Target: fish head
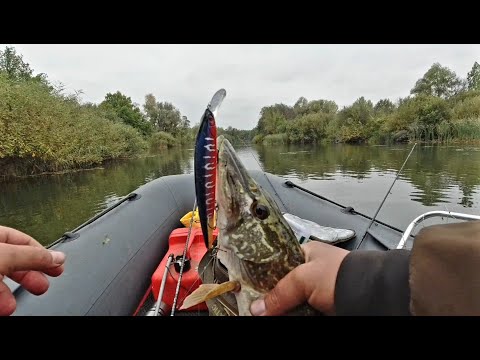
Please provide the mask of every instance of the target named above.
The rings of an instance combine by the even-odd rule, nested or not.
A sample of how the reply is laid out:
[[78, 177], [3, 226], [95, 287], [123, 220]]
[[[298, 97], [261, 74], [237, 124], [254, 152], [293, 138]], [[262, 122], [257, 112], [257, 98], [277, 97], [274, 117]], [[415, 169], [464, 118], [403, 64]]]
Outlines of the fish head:
[[[305, 262], [305, 256], [296, 237], [270, 193], [261, 187], [251, 176], [245, 168], [229, 141], [224, 136], [219, 136], [217, 140], [218, 155], [216, 196], [217, 206], [217, 227], [219, 231], [216, 246], [216, 260], [227, 270], [229, 281], [236, 284], [234, 293], [239, 316], [251, 315], [250, 310], [251, 303], [273, 288], [291, 270]], [[299, 314], [311, 314], [310, 307], [307, 311], [302, 310]], [[225, 297], [218, 304], [229, 303]], [[224, 281], [219, 287], [226, 286]]]
[[[281, 265], [272, 271], [278, 270], [278, 276], [272, 277], [272, 273], [263, 274], [271, 277], [263, 281], [256, 281], [257, 288], [273, 288], [273, 281], [284, 275], [287, 271], [280, 271], [286, 266], [289, 270], [303, 261], [303, 253], [294, 234], [271, 195], [266, 191], [251, 177], [238, 157], [233, 147], [225, 137], [219, 136], [217, 142], [218, 152], [217, 183], [217, 226], [219, 230], [218, 244], [220, 251], [231, 251], [237, 259], [243, 262], [243, 267], [251, 270], [250, 275], [255, 271], [254, 264], [260, 264]], [[254, 275], [260, 277], [260, 272]]]

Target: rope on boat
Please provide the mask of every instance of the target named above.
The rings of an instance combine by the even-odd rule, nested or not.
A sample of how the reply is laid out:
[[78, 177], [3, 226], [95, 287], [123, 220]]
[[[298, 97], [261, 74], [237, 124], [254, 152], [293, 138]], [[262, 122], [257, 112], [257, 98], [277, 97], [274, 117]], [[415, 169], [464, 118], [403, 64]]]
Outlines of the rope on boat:
[[[322, 196], [314, 192], [300, 186], [296, 184], [289, 180], [288, 180], [283, 184], [289, 188], [296, 188], [309, 194], [313, 196], [328, 202], [342, 208], [342, 211], [348, 213], [361, 216], [362, 217], [371, 220], [372, 218], [362, 213], [355, 211], [352, 207], [348, 206], [348, 207], [338, 203], [332, 200]], [[398, 228], [386, 223], [376, 219], [376, 223], [380, 224], [401, 233], [404, 232]]]

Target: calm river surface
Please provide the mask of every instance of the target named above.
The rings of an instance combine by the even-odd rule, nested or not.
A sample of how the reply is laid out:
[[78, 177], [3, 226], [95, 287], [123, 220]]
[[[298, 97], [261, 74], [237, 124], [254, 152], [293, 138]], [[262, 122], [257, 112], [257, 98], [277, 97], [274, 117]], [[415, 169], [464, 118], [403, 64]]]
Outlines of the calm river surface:
[[[17, 228], [33, 236], [43, 244], [47, 245], [115, 202], [144, 183], [162, 176], [193, 172], [193, 149], [174, 149], [152, 156], [109, 164], [102, 169], [83, 171], [66, 174], [42, 176], [0, 183], [0, 224]], [[336, 144], [323, 146], [257, 146], [247, 147], [236, 146], [237, 152], [247, 168], [264, 170], [281, 176], [346, 206], [352, 206], [356, 210], [372, 216], [380, 204], [413, 145], [379, 146], [360, 146]], [[377, 217], [377, 218], [403, 229], [417, 216], [424, 212], [439, 209], [480, 215], [480, 147], [468, 146], [417, 146]]]

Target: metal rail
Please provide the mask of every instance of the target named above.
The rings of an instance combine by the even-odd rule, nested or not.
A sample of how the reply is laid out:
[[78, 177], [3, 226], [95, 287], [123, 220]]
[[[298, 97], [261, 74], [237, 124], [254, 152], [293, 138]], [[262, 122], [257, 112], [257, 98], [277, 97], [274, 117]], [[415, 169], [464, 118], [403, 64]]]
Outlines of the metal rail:
[[433, 211], [427, 212], [421, 215], [416, 218], [409, 224], [407, 228], [403, 234], [401, 239], [398, 245], [397, 244], [397, 249], [403, 249], [409, 237], [415, 226], [429, 218], [438, 217], [446, 217], [453, 218], [459, 220], [480, 220], [480, 216], [454, 212], [447, 211], [443, 211], [439, 210], [440, 211]]

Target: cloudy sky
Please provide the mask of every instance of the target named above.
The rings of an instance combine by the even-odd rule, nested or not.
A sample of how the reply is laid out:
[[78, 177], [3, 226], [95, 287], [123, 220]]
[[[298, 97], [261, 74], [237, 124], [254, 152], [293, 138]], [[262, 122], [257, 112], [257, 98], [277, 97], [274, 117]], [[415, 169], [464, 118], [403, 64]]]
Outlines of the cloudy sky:
[[68, 91], [83, 90], [82, 100], [97, 103], [102, 101], [106, 93], [119, 90], [141, 106], [147, 93], [153, 93], [159, 101], [172, 102], [193, 124], [198, 122], [211, 96], [220, 88], [226, 88], [227, 94], [217, 120], [217, 126], [250, 129], [256, 125], [261, 107], [277, 103], [294, 104], [301, 95], [309, 100], [322, 99], [335, 100], [340, 107], [350, 104], [362, 95], [375, 102], [382, 98], [398, 99], [407, 95], [415, 83], [435, 61], [455, 71], [460, 76], [465, 77], [475, 61], [480, 62], [480, 45], [347, 45], [240, 45], [146, 45], [59, 45], [0, 44], [2, 50], [6, 45], [14, 46], [36, 72], [45, 72], [50, 80], [62, 82]]

